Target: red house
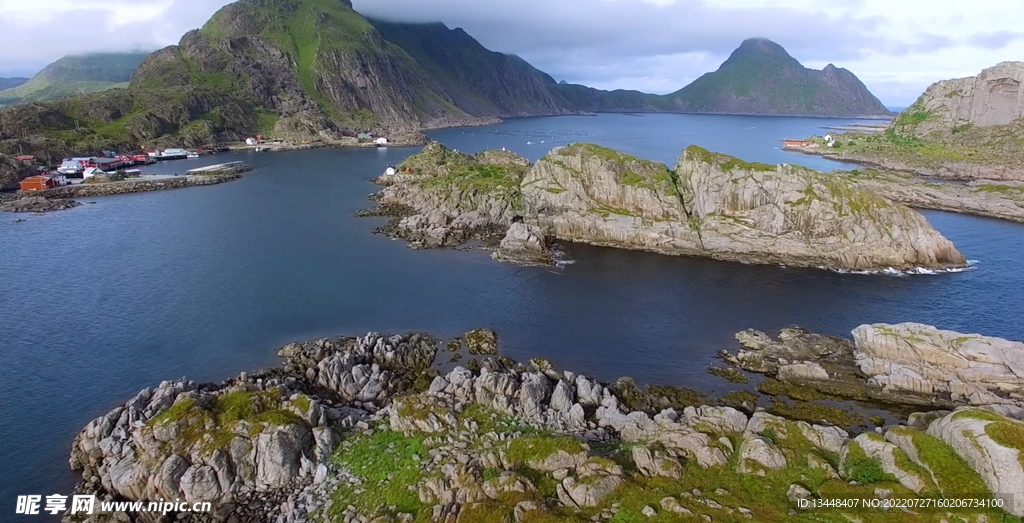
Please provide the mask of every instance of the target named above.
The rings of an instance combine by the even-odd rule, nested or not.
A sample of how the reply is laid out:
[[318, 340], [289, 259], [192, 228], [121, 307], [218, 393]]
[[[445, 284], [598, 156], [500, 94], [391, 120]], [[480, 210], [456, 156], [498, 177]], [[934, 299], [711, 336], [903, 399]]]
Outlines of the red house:
[[20, 182], [20, 189], [23, 191], [39, 191], [58, 187], [58, 182], [53, 178], [49, 176], [39, 175], [26, 178]]
[[26, 165], [32, 165], [35, 161], [35, 157], [31, 155], [19, 155], [14, 157], [14, 159]]

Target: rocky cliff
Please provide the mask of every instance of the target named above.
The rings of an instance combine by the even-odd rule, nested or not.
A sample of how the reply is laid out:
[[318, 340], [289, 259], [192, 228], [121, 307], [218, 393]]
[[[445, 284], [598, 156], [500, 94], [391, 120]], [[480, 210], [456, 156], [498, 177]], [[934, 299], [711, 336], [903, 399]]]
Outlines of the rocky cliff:
[[31, 174], [31, 169], [27, 167], [22, 163], [9, 156], [0, 153], [0, 191], [6, 191], [17, 190], [19, 187], [19, 182]]
[[536, 163], [522, 183], [526, 220], [534, 220], [557, 239], [675, 254], [704, 256], [737, 261], [860, 270], [923, 267], [964, 267], [965, 258], [918, 213], [859, 188], [845, 180], [797, 166], [749, 163], [692, 146], [683, 152], [673, 172], [662, 165], [592, 145], [576, 144], [556, 149]]
[[667, 96], [670, 110], [685, 112], [741, 114], [832, 116], [869, 116], [890, 115], [889, 111], [852, 72], [830, 64], [820, 71], [806, 68], [774, 42], [763, 38], [753, 38], [744, 41], [716, 71], [704, 75], [679, 91]]
[[913, 134], [921, 137], [944, 136], [953, 133], [954, 128], [965, 132], [969, 127], [987, 128], [1020, 124], [1024, 113], [1024, 62], [1003, 62], [984, 70], [978, 76], [937, 82], [929, 87], [921, 97], [894, 122], [894, 127], [902, 134]]

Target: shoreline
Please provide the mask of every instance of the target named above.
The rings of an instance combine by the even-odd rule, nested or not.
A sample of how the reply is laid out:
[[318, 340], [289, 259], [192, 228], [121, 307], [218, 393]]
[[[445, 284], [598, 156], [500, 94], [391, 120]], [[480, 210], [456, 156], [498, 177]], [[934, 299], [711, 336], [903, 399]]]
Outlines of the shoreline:
[[82, 184], [65, 186], [39, 191], [7, 193], [0, 193], [0, 202], [13, 202], [23, 198], [42, 198], [60, 200], [126, 194], [212, 185], [233, 181], [243, 177], [237, 172], [232, 173], [205, 175], [188, 175], [164, 178], [157, 180], [130, 180], [90, 184]]

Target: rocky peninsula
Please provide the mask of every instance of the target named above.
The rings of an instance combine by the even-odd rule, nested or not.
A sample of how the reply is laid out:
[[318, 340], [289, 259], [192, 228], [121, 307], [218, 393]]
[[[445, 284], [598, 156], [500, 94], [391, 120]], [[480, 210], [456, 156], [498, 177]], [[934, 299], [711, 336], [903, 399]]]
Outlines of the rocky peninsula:
[[[596, 145], [576, 144], [556, 148], [532, 165], [525, 159], [504, 151], [489, 151], [472, 156], [449, 150], [434, 142], [398, 166], [397, 172], [377, 179], [386, 187], [378, 196], [380, 213], [400, 216], [386, 231], [425, 247], [456, 245], [471, 238], [508, 236], [495, 258], [550, 259], [549, 239], [743, 262], [829, 268], [838, 270], [941, 269], [965, 267], [965, 257], [915, 211], [863, 189], [851, 180], [796, 166], [752, 163], [692, 146], [683, 151], [674, 169]], [[524, 223], [509, 230], [515, 220]]]
[[884, 132], [878, 134], [853, 132], [839, 135], [833, 147], [810, 147], [799, 151], [841, 161], [856, 162], [877, 168], [913, 173], [922, 177], [961, 180], [990, 180], [998, 182], [1024, 182], [1024, 165], [1020, 153], [1024, 127], [1024, 62], [1003, 62], [984, 70], [977, 76], [937, 82], [931, 86], [909, 107], [900, 114]]
[[[536, 359], [524, 365], [496, 355], [443, 373], [435, 363], [441, 341], [420, 334], [329, 339], [287, 345], [279, 351], [284, 364], [210, 385], [171, 380], [150, 388], [88, 424], [73, 442], [70, 465], [84, 474], [77, 491], [115, 500], [179, 499], [214, 502], [214, 514], [177, 513], [159, 521], [200, 522], [374, 522], [793, 521], [835, 520], [890, 521], [898, 510], [900, 521], [1008, 521], [1002, 509], [879, 510], [809, 509], [799, 501], [850, 495], [870, 499], [1000, 499], [1009, 514], [1024, 515], [1024, 424], [1018, 387], [995, 396], [973, 392], [1004, 388], [1012, 373], [1020, 378], [1022, 344], [973, 335], [956, 335], [925, 326], [869, 326], [855, 329], [856, 345], [867, 354], [875, 376], [918, 375], [918, 382], [892, 379], [871, 386], [922, 388], [919, 384], [960, 387], [948, 396], [954, 410], [913, 413], [906, 421], [856, 435], [823, 421], [806, 421], [775, 415], [756, 407], [757, 399], [742, 408], [692, 402], [692, 397], [663, 387], [639, 389], [628, 378], [609, 385]], [[825, 339], [785, 330], [776, 341], [765, 335], [741, 333], [745, 344], [777, 356], [760, 359], [779, 376], [827, 374], [810, 364], [808, 348]], [[85, 518], [67, 514], [64, 522], [149, 521], [144, 514], [105, 514]], [[945, 364], [943, 352], [986, 363], [983, 374]], [[483, 330], [470, 333], [478, 352], [497, 350], [495, 333]], [[782, 359], [780, 344], [800, 345], [792, 360]], [[902, 370], [880, 370], [886, 360]], [[461, 351], [461, 338], [446, 345]]]

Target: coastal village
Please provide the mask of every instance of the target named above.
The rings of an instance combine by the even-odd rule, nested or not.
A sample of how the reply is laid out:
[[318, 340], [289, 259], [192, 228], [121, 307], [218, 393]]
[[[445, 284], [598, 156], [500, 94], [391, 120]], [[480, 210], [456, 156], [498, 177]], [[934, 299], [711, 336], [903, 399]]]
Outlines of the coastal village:
[[[69, 208], [61, 204], [42, 203], [41, 197], [67, 197], [135, 192], [192, 185], [187, 182], [168, 184], [163, 182], [172, 179], [206, 176], [200, 185], [206, 185], [212, 180], [227, 181], [252, 168], [245, 161], [232, 161], [184, 170], [184, 174], [146, 174], [145, 166], [177, 160], [196, 159], [222, 153], [252, 151], [257, 153], [308, 149], [329, 146], [345, 146], [386, 148], [393, 142], [387, 137], [368, 132], [353, 133], [350, 140], [337, 143], [309, 142], [293, 143], [278, 139], [266, 139], [261, 135], [252, 136], [239, 143], [189, 149], [183, 148], [148, 149], [136, 154], [120, 154], [114, 151], [104, 151], [98, 156], [64, 158], [58, 165], [45, 165], [37, 156], [21, 154], [12, 157], [15, 161], [33, 170], [20, 181], [17, 196], [33, 198], [31, 205], [4, 204], [4, 194], [0, 192], [0, 210], [35, 211], [57, 210]], [[399, 136], [398, 143], [404, 145], [422, 143], [423, 135]], [[88, 186], [88, 190], [54, 191], [63, 188], [82, 188]]]

